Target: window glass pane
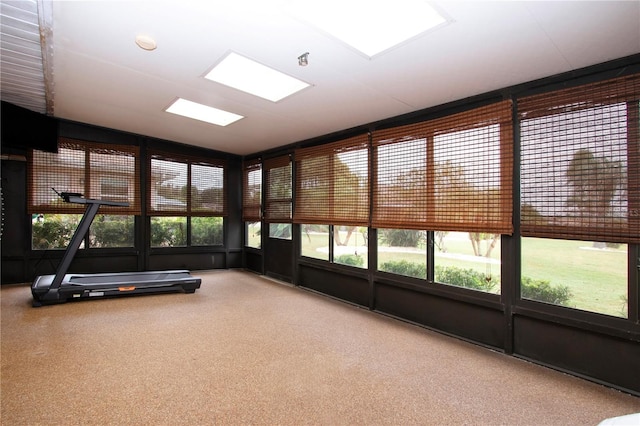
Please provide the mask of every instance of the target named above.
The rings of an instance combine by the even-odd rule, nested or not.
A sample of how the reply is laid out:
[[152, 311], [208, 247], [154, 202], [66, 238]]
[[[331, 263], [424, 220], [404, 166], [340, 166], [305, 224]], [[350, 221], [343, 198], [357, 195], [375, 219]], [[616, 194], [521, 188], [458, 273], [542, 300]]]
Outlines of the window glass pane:
[[627, 169], [626, 104], [617, 104], [522, 121], [522, 221], [525, 226], [549, 228], [578, 228], [572, 231], [585, 237], [598, 231], [607, 233], [618, 227], [627, 227], [628, 205], [625, 175]]
[[32, 250], [66, 249], [81, 219], [82, 215], [78, 214], [32, 214]]
[[369, 224], [369, 147], [367, 134], [339, 141], [296, 150], [296, 197], [294, 219], [295, 223], [311, 223], [322, 224], [327, 223], [356, 226]]
[[376, 147], [376, 157], [374, 191], [374, 201], [372, 223], [387, 226], [391, 224], [403, 224], [418, 229], [424, 226], [427, 219], [427, 203], [428, 199], [427, 186], [427, 141], [424, 137], [419, 139], [409, 139], [383, 145]]
[[621, 244], [538, 238], [522, 238], [521, 283], [521, 294], [523, 298], [609, 315], [626, 318], [628, 314], [628, 295], [627, 291], [628, 269], [627, 244]]
[[262, 186], [262, 168], [260, 163], [245, 164], [243, 187], [243, 219], [248, 222], [260, 220], [261, 216]]
[[81, 205], [71, 205], [66, 203], [55, 193], [53, 189], [59, 192], [68, 192], [85, 193], [85, 152], [80, 149], [67, 148], [63, 145], [58, 148], [58, 153], [51, 153], [34, 150], [30, 166], [32, 175], [30, 192], [31, 196], [30, 205], [35, 208], [50, 207], [49, 211], [60, 208], [75, 208], [79, 211], [83, 210]]
[[270, 222], [275, 223], [289, 222], [292, 218], [292, 166], [288, 155], [265, 161], [266, 177], [265, 198], [265, 219]]
[[245, 245], [249, 247], [257, 248], [261, 248], [261, 222], [245, 222], [246, 230], [246, 234], [245, 232], [246, 238]]
[[209, 216], [207, 217], [191, 217], [191, 245], [194, 246], [223, 245], [223, 217]]
[[124, 247], [135, 247], [134, 236], [134, 216], [128, 215], [96, 215], [90, 227], [89, 233], [90, 237], [90, 247], [95, 248]]
[[186, 246], [187, 242], [187, 217], [151, 217], [151, 247], [167, 247]]
[[187, 208], [187, 174], [188, 166], [186, 163], [182, 163], [157, 159], [151, 159], [151, 211], [166, 211], [170, 212], [175, 211], [186, 212]]
[[87, 196], [100, 199], [121, 202], [128, 202], [133, 205], [138, 202], [136, 187], [138, 184], [136, 173], [136, 158], [119, 152], [112, 152], [106, 149], [98, 152], [90, 150], [90, 159], [91, 187]]
[[112, 177], [100, 177], [100, 199], [122, 202], [128, 202], [129, 196], [129, 182], [127, 179], [123, 179]]
[[501, 277], [500, 234], [463, 232], [436, 231], [434, 235], [435, 252], [434, 257], [434, 278], [435, 282], [469, 288], [476, 290], [499, 294]]
[[191, 204], [191, 212], [207, 212], [211, 214], [224, 212], [224, 168], [216, 166], [197, 165], [193, 164], [191, 170], [191, 191], [192, 195]]
[[334, 226], [334, 263], [363, 268], [368, 268], [368, 244], [367, 240], [368, 236], [366, 227], [346, 226]]
[[270, 223], [269, 226], [269, 238], [277, 238], [282, 239], [291, 240], [292, 236], [291, 231], [291, 224], [287, 223]]
[[329, 259], [329, 225], [314, 225], [304, 224], [300, 226], [301, 232], [301, 255], [307, 257], [315, 258], [328, 261]]
[[[434, 200], [433, 213], [434, 229], [455, 229], [459, 231], [473, 231], [490, 229], [498, 233], [504, 221], [511, 223], [510, 214], [503, 209], [512, 203], [511, 191], [502, 189], [503, 180], [501, 154], [501, 125], [495, 124], [435, 136], [433, 149], [434, 163], [434, 181], [433, 186]], [[509, 187], [510, 183], [504, 185]]]
[[395, 229], [377, 229], [378, 241], [378, 270], [416, 278], [426, 279], [426, 231]]

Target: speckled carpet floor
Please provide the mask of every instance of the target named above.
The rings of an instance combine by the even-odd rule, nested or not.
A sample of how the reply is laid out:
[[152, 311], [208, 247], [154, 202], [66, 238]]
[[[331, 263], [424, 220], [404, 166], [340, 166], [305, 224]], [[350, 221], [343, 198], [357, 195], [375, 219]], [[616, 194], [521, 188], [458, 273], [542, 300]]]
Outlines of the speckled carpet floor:
[[640, 412], [640, 398], [601, 386], [294, 287], [246, 272], [222, 270], [192, 273], [203, 278], [202, 287], [194, 294], [169, 294], [85, 301], [32, 309], [30, 289], [26, 284], [1, 287], [1, 425], [206, 425], [211, 424], [304, 425], [596, 425], [605, 418]]

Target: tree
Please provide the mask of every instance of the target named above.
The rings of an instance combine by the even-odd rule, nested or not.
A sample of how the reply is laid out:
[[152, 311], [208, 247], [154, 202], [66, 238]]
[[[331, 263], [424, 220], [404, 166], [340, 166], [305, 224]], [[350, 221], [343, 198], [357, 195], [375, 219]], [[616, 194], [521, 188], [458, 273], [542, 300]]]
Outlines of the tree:
[[[489, 189], [479, 189], [465, 179], [464, 167], [448, 160], [440, 163], [436, 163], [435, 175], [436, 181], [436, 188], [438, 188], [437, 197], [445, 203], [449, 203], [459, 205], [465, 205], [467, 200], [491, 200], [500, 196], [499, 192]], [[492, 251], [495, 247], [500, 237], [500, 234], [485, 233], [477, 232], [470, 232], [468, 233], [475, 256], [479, 256], [490, 257]], [[457, 213], [461, 221], [466, 221], [470, 215], [481, 217], [487, 214], [487, 213], [478, 209], [468, 210], [461, 210]], [[436, 233], [436, 245], [441, 251], [445, 252], [444, 241], [444, 235], [441, 233]], [[481, 251], [481, 242], [485, 240], [490, 240], [485, 251]], [[492, 203], [482, 203], [474, 202], [470, 205], [491, 205]]]
[[603, 218], [610, 214], [611, 203], [622, 182], [623, 175], [622, 164], [618, 161], [612, 161], [604, 157], [596, 157], [589, 149], [582, 149], [575, 152], [569, 164], [566, 176], [572, 191], [567, 200], [567, 206], [577, 212], [579, 216]]
[[[469, 232], [469, 237], [471, 241], [474, 253], [475, 256], [479, 256], [490, 257], [492, 251], [495, 247], [500, 237], [500, 234], [483, 233], [473, 232]], [[486, 251], [483, 253], [481, 249], [481, 242], [485, 240], [491, 240], [487, 245]]]
[[[329, 195], [333, 197], [332, 203], [339, 216], [360, 217], [363, 211], [368, 211], [368, 190], [367, 179], [360, 176], [349, 167], [349, 157], [341, 158], [340, 154], [330, 157], [334, 175], [334, 188], [340, 189], [340, 191], [331, 190]], [[346, 227], [347, 234], [344, 241], [341, 241], [340, 232], [340, 226], [334, 225], [334, 240], [337, 246], [347, 246], [353, 233], [358, 231], [356, 226], [350, 226]], [[355, 157], [353, 166], [357, 167], [359, 158]], [[356, 202], [352, 202], [355, 197]]]

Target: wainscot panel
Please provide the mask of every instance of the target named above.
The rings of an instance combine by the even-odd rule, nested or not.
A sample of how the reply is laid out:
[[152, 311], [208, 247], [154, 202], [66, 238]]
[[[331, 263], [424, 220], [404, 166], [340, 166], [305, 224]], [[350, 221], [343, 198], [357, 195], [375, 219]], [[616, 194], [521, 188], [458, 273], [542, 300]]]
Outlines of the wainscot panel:
[[[93, 253], [89, 255], [85, 253], [78, 253], [74, 258], [69, 267], [68, 273], [100, 273], [123, 272], [138, 271], [138, 258], [136, 254], [129, 255], [121, 254], [112, 254], [100, 253], [100, 255]], [[34, 256], [29, 262], [29, 274], [34, 280], [37, 275], [55, 274], [56, 270], [62, 259], [63, 250], [53, 250], [44, 252], [35, 252]]]
[[519, 316], [514, 316], [514, 353], [529, 359], [618, 387], [640, 395], [640, 342], [632, 339], [628, 340], [610, 336], [596, 332], [558, 324], [538, 319]]
[[367, 279], [336, 272], [321, 268], [300, 264], [298, 272], [298, 285], [353, 303], [364, 306], [369, 306], [369, 285]]
[[481, 344], [500, 349], [504, 348], [504, 315], [501, 310], [462, 301], [434, 295], [412, 289], [376, 282], [375, 287], [375, 310], [417, 323], [450, 334]]
[[227, 263], [226, 268], [234, 268], [232, 269], [238, 268], [242, 268], [242, 258], [243, 254], [241, 250], [229, 250], [228, 254], [227, 255]]
[[246, 268], [254, 272], [260, 273], [260, 274], [264, 273], [262, 266], [262, 257], [263, 259], [262, 253], [255, 252], [245, 248], [245, 268]]
[[165, 270], [176, 269], [199, 270], [222, 269], [226, 268], [226, 254], [222, 252], [213, 253], [170, 254], [154, 254], [149, 257], [149, 270]]

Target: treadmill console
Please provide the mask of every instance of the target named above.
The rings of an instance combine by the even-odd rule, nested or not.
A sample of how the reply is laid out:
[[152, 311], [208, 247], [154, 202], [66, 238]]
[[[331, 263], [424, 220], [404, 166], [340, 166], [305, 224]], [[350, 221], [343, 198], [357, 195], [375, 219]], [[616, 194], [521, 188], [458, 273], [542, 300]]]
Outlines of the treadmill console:
[[83, 197], [83, 193], [71, 192], [58, 192], [55, 188], [51, 188], [52, 190], [66, 202], [71, 202], [70, 199], [72, 197]]
[[70, 199], [72, 197], [83, 197], [83, 194], [79, 193], [67, 192], [63, 192], [59, 194], [62, 199], [66, 202], [71, 202]]

